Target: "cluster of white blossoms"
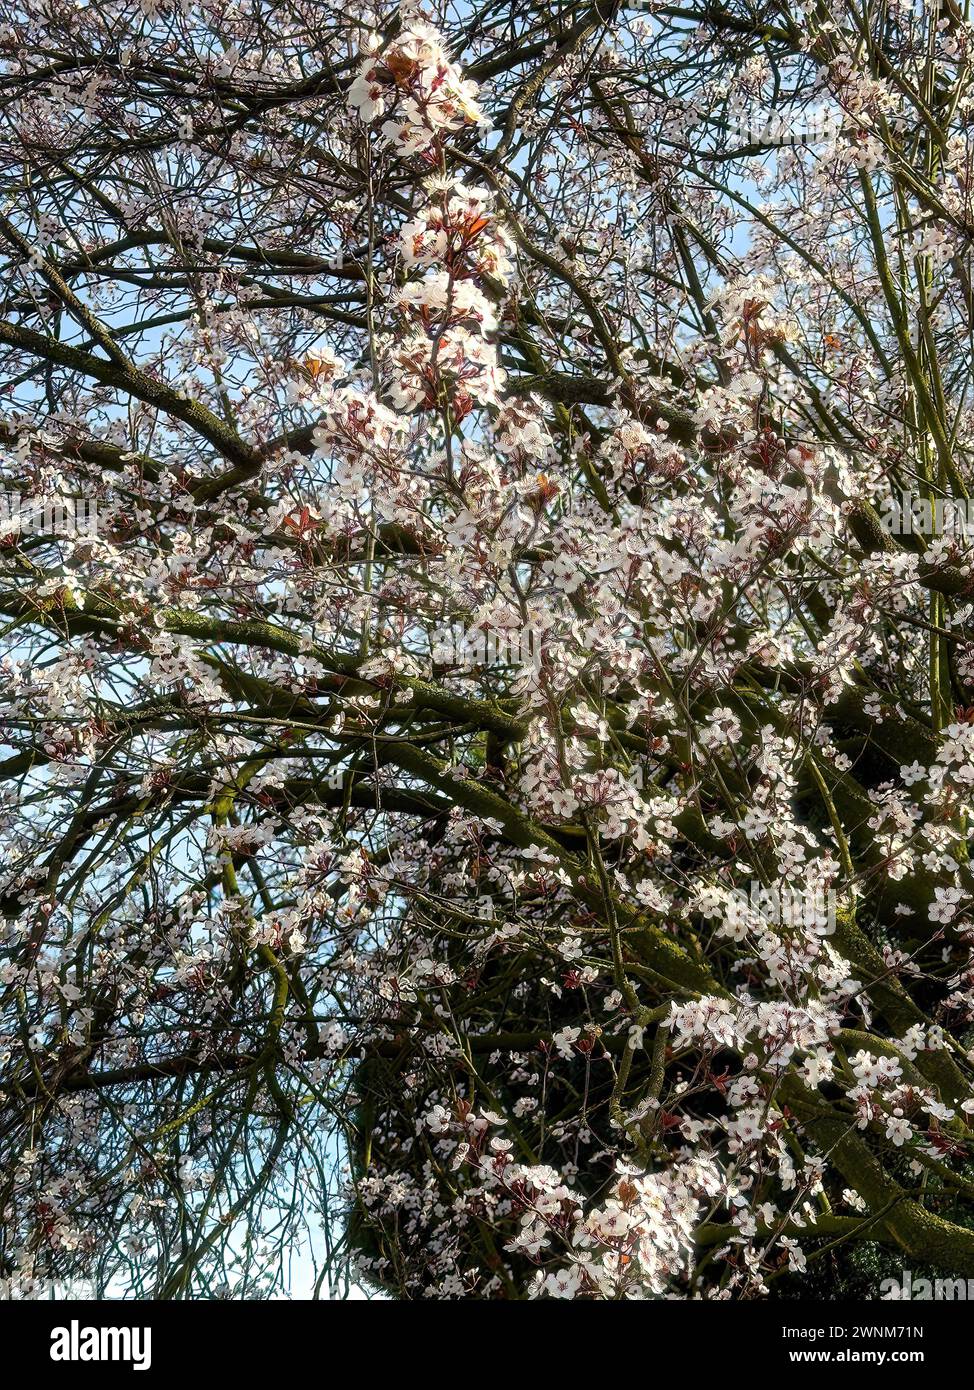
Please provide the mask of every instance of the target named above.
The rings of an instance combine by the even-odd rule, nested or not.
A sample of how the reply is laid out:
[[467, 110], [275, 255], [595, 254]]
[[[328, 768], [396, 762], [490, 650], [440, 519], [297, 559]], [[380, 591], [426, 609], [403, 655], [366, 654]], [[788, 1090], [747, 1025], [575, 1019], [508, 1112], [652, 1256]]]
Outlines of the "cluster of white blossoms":
[[373, 51], [363, 62], [348, 92], [348, 103], [369, 123], [383, 115], [387, 117], [382, 127], [382, 137], [400, 157], [424, 153], [438, 134], [453, 132], [469, 124], [489, 125], [477, 102], [478, 84], [464, 79], [458, 67], [449, 60], [438, 32], [423, 23], [413, 23], [382, 50], [376, 35], [369, 36]]
[[558, 1237], [569, 1248], [566, 1262], [546, 1273], [539, 1270], [528, 1294], [569, 1300], [579, 1297], [646, 1299], [664, 1294], [673, 1279], [685, 1277], [694, 1262], [694, 1228], [700, 1223], [707, 1201], [725, 1192], [725, 1182], [709, 1157], [687, 1155], [660, 1173], [646, 1173], [631, 1165], [619, 1164], [617, 1179], [604, 1202], [586, 1207], [548, 1168], [514, 1166], [504, 1177], [523, 1205], [522, 1227], [512, 1246], [539, 1252]]
[[[647, 1172], [632, 1163], [618, 1162], [612, 1187], [598, 1200], [588, 1199], [568, 1175], [547, 1164], [516, 1162], [513, 1142], [500, 1131], [504, 1119], [490, 1110], [479, 1112], [463, 1100], [458, 1104], [433, 1104], [417, 1125], [437, 1152], [449, 1161], [459, 1187], [463, 1168], [473, 1183], [455, 1203], [452, 1218], [459, 1223], [471, 1212], [488, 1211], [519, 1224], [504, 1248], [548, 1268], [538, 1269], [527, 1290], [529, 1297], [643, 1298], [663, 1295], [672, 1280], [686, 1277], [694, 1262], [694, 1233], [708, 1206], [728, 1193], [728, 1184], [707, 1149], [683, 1148], [664, 1172]], [[405, 1173], [369, 1177], [363, 1195], [367, 1206], [412, 1215], [422, 1198]], [[437, 1291], [440, 1297], [450, 1292], [450, 1275]], [[452, 1291], [464, 1293], [462, 1283]]]
[[509, 399], [504, 403], [493, 423], [494, 442], [497, 449], [503, 454], [519, 460], [544, 460], [554, 443], [547, 427], [541, 402], [535, 397]]
[[332, 390], [326, 388], [321, 401], [322, 415], [311, 436], [316, 454], [333, 459], [324, 520], [334, 529], [353, 528], [359, 511], [367, 504], [378, 519], [418, 515], [427, 490], [423, 480], [408, 464], [409, 427], [407, 419], [383, 403], [373, 390], [344, 386]]
[[506, 284], [511, 276], [513, 247], [509, 234], [498, 224], [490, 194], [482, 188], [469, 186], [449, 180], [426, 186], [437, 195], [401, 228], [398, 247], [406, 267], [430, 268], [440, 264], [448, 266], [457, 273], [476, 274]]
[[486, 190], [467, 187], [445, 174], [427, 179], [424, 188], [430, 203], [401, 231], [400, 248], [404, 265], [424, 273], [408, 281], [393, 300], [405, 330], [392, 341], [384, 360], [390, 398], [399, 410], [448, 410], [457, 423], [476, 406], [497, 405], [505, 374], [498, 365], [496, 348], [490, 336], [497, 328], [497, 308], [512, 273], [509, 238], [498, 222]]
[[347, 96], [350, 103], [368, 123], [390, 109], [397, 115], [382, 126], [383, 137], [400, 158], [421, 155], [442, 169], [422, 185], [429, 201], [402, 227], [399, 243], [403, 266], [421, 274], [409, 280], [392, 301], [405, 331], [393, 335], [383, 351], [383, 368], [388, 395], [397, 411], [445, 411], [458, 423], [476, 406], [496, 405], [505, 378], [490, 336], [497, 328], [497, 309], [512, 274], [510, 238], [499, 224], [490, 194], [482, 188], [468, 187], [446, 173], [442, 137], [468, 124], [485, 124], [475, 100], [476, 84], [465, 81], [446, 57], [438, 34], [424, 26], [412, 26], [362, 67]]

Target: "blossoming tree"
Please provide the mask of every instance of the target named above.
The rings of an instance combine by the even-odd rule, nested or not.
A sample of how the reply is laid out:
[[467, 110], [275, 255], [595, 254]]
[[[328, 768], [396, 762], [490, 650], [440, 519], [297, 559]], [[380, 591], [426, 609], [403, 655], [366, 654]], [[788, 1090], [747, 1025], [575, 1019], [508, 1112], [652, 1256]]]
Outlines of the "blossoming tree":
[[949, 1274], [974, 1275], [973, 881], [968, 862], [974, 759], [974, 553], [941, 504], [967, 505], [972, 468], [972, 27], [957, 7], [909, 0], [442, 3], [374, 9], [356, 0], [1, 2], [0, 251], [2, 751], [0, 1187], [4, 1289], [29, 1296], [55, 1282], [142, 1297], [259, 1297], [289, 1284], [289, 1259], [310, 1248], [320, 1290], [350, 1279], [405, 1297], [752, 1298], [868, 1242]]

